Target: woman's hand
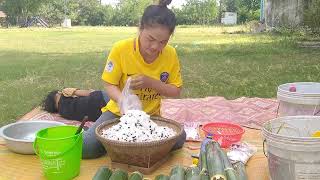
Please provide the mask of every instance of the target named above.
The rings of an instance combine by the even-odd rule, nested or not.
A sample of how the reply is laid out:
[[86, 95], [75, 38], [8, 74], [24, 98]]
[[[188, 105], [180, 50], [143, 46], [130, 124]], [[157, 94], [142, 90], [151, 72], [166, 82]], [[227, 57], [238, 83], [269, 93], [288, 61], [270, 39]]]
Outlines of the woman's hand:
[[173, 85], [169, 84], [167, 84], [159, 80], [154, 79], [150, 77], [143, 75], [138, 75], [133, 77], [132, 78], [130, 88], [131, 89], [135, 90], [143, 88], [152, 88], [163, 96], [170, 97], [180, 97], [181, 87], [177, 87]]
[[151, 88], [153, 83], [155, 83], [153, 79], [147, 76], [143, 75], [136, 75], [138, 76], [134, 76], [131, 81], [130, 88], [131, 89], [135, 90], [143, 88]]

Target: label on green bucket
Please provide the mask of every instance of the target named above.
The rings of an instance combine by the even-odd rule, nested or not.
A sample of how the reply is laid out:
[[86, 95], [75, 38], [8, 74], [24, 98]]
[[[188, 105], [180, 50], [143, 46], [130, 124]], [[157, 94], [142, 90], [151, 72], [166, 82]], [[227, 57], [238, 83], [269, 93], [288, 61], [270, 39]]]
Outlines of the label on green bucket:
[[43, 169], [46, 171], [50, 170], [53, 174], [56, 170], [56, 173], [61, 173], [61, 168], [63, 168], [64, 167], [66, 163], [64, 159], [60, 158], [56, 158], [58, 159], [43, 160]]

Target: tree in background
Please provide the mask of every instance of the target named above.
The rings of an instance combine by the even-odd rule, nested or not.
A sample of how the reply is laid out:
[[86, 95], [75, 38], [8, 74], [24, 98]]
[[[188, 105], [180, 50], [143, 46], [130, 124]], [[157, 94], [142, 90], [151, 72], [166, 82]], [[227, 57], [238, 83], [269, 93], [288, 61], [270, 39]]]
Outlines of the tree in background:
[[29, 17], [37, 15], [38, 11], [42, 5], [43, 4], [47, 2], [47, 0], [40, 0], [42, 1], [36, 0], [5, 0], [2, 4], [3, 11], [5, 12], [10, 22], [10, 24], [18, 24], [27, 22], [27, 21]]
[[228, 12], [237, 12], [239, 8], [239, 0], [224, 0], [225, 2], [225, 10]]
[[[102, 5], [100, 0], [1, 0], [4, 12], [7, 14], [11, 24], [18, 24], [20, 19], [26, 20], [28, 17], [39, 16], [46, 20], [51, 25], [60, 25], [65, 17], [70, 18], [73, 25], [87, 25], [96, 26], [107, 25], [130, 26], [134, 26], [138, 25], [141, 16], [145, 8], [155, 0], [119, 0], [119, 3], [115, 7], [108, 5]], [[237, 12], [238, 16], [239, 22], [244, 22], [252, 20], [258, 20], [259, 16], [260, 0], [220, 0], [219, 7], [218, 8], [217, 0], [186, 0], [186, 3], [180, 8], [172, 8], [176, 15], [178, 24], [194, 24], [198, 25], [211, 24], [218, 22], [222, 12], [226, 11]]]
[[76, 25], [92, 25], [90, 26], [104, 25], [105, 22], [107, 17], [105, 17], [105, 10], [103, 6], [101, 6], [100, 1], [96, 0], [81, 0], [77, 2], [79, 2], [78, 15], [75, 20], [74, 23]]
[[246, 21], [259, 20], [260, 18], [260, 0], [239, 0], [238, 20], [241, 23], [248, 22]]
[[178, 24], [212, 24], [217, 21], [217, 16], [218, 12], [216, 0], [186, 0], [186, 4], [182, 5], [182, 9], [172, 8], [175, 13], [177, 18]]
[[143, 13], [145, 8], [153, 2], [152, 0], [129, 0], [131, 1], [125, 0], [120, 0], [120, 1], [115, 8], [114, 13], [115, 11], [115, 13], [112, 19], [112, 23], [115, 25], [130, 26], [135, 26], [139, 24], [140, 17], [141, 17]]
[[42, 6], [39, 13], [40, 15], [50, 22], [51, 25], [58, 25], [62, 23], [65, 16], [70, 19], [73, 25], [89, 25], [93, 26], [102, 25], [111, 25], [111, 21], [113, 14], [113, 8], [109, 5], [101, 5], [99, 0], [53, 0], [55, 1], [50, 1]]
[[306, 6], [304, 12], [304, 24], [310, 28], [312, 32], [312, 33], [320, 35], [320, 0], [309, 0], [307, 1], [306, 2]]
[[42, 4], [41, 8], [39, 10], [38, 14], [49, 22], [49, 24], [54, 25], [60, 25], [65, 17], [66, 16], [72, 20], [73, 21], [75, 21], [77, 19], [78, 15], [79, 4], [77, 0], [56, 0], [52, 1], [48, 1], [47, 3]]
[[112, 21], [115, 13], [113, 7], [110, 5], [106, 5], [104, 6], [100, 6], [100, 8], [101, 12], [100, 10], [101, 15], [103, 15], [103, 24], [101, 24], [99, 25], [110, 26], [114, 25], [114, 23]]

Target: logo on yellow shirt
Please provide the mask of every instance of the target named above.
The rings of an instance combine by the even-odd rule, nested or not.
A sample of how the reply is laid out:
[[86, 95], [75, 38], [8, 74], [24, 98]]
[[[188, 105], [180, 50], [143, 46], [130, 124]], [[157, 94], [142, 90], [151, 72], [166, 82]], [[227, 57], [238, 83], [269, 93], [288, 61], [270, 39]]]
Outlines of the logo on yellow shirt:
[[160, 75], [160, 79], [162, 82], [166, 82], [167, 81], [169, 77], [169, 73], [167, 72], [162, 72]]
[[105, 68], [105, 70], [108, 72], [112, 72], [114, 65], [112, 61], [110, 59]]

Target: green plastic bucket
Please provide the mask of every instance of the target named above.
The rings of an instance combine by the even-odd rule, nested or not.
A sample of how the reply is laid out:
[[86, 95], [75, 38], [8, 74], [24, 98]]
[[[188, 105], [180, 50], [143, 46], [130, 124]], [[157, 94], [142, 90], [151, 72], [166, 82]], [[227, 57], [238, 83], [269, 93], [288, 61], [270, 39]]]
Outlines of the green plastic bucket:
[[36, 153], [40, 158], [42, 166], [43, 172], [47, 179], [52, 180], [66, 180], [71, 179], [78, 175], [80, 171], [80, 162], [82, 158], [82, 146], [83, 140], [82, 135], [83, 131], [77, 135], [74, 135], [79, 127], [71, 126], [58, 126], [44, 129], [37, 132], [35, 141], [33, 145], [34, 149]]

